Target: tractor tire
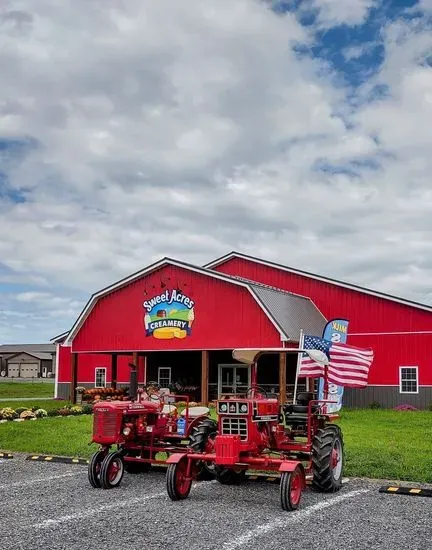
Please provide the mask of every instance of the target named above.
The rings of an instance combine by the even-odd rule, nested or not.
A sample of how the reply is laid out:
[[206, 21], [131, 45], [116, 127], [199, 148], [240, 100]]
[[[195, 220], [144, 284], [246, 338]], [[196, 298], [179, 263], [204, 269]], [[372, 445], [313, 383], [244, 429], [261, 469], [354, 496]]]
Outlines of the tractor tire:
[[342, 486], [342, 482], [344, 458], [344, 446], [342, 432], [338, 425], [328, 425], [318, 431], [314, 438], [312, 445], [312, 467], [313, 477], [311, 486], [313, 490], [329, 493], [339, 491]]
[[[189, 448], [193, 450], [194, 453], [208, 452], [212, 452], [213, 448], [212, 442], [216, 436], [217, 432], [217, 422], [211, 419], [205, 419], [197, 426], [193, 428], [189, 438]], [[197, 476], [197, 480], [213, 480], [215, 477], [215, 467], [214, 463], [203, 461], [196, 463], [199, 468], [199, 472]]]
[[302, 495], [303, 479], [303, 474], [301, 469], [298, 465], [292, 472], [281, 472], [280, 489], [280, 500], [282, 509], [286, 511], [290, 511], [298, 509]]
[[185, 478], [188, 462], [187, 458], [185, 455], [179, 462], [168, 465], [166, 476], [166, 481], [167, 491], [170, 499], [174, 501], [182, 500], [187, 498], [190, 492], [192, 485], [192, 479], [186, 480]]
[[106, 456], [106, 451], [100, 450], [95, 452], [92, 457], [89, 463], [88, 470], [88, 479], [91, 486], [95, 488], [101, 488], [100, 479], [100, 475], [101, 465], [103, 461]]
[[246, 470], [241, 470], [239, 473], [234, 470], [217, 466], [216, 465], [215, 470], [216, 478], [218, 482], [224, 485], [237, 485], [243, 482], [245, 478], [246, 474]]
[[125, 472], [123, 457], [121, 452], [115, 451], [117, 452], [112, 452], [107, 455], [102, 463], [100, 473], [100, 484], [103, 489], [111, 489], [115, 487], [119, 486]]

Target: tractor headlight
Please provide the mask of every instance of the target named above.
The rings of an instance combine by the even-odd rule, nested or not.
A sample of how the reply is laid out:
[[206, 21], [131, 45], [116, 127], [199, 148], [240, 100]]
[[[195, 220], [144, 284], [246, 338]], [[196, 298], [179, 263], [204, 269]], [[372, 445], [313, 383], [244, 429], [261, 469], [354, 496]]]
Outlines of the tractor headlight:
[[131, 428], [129, 427], [125, 427], [123, 430], [123, 435], [128, 436], [131, 432]]

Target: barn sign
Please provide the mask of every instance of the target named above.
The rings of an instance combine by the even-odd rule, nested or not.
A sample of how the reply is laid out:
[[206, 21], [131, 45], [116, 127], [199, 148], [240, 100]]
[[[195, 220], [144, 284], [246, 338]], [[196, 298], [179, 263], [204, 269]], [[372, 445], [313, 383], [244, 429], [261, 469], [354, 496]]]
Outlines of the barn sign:
[[190, 297], [176, 289], [167, 290], [143, 302], [143, 306], [145, 310], [144, 320], [145, 332], [146, 336], [152, 336], [158, 339], [170, 339], [177, 338], [182, 339], [191, 335], [192, 325], [195, 319], [194, 310], [194, 302]]

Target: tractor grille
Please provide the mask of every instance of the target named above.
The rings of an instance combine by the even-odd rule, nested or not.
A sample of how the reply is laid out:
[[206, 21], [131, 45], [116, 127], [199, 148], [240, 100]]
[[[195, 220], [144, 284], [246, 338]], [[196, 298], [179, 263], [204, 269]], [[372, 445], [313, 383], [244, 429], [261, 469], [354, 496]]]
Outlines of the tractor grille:
[[247, 430], [247, 422], [246, 418], [224, 417], [226, 418], [222, 418], [222, 435], [239, 435], [241, 440], [246, 440], [248, 435]]
[[117, 418], [118, 415], [116, 411], [111, 412], [113, 413], [108, 413], [96, 412], [94, 415], [94, 433], [99, 436], [108, 437], [118, 437]]

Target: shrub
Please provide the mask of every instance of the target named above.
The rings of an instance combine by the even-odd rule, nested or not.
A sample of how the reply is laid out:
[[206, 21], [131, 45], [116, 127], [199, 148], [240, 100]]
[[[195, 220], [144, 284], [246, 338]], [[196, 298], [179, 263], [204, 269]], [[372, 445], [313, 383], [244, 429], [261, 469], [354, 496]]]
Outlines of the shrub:
[[92, 414], [93, 412], [93, 405], [91, 404], [84, 404], [82, 407], [82, 413], [85, 414]]
[[34, 410], [34, 412], [36, 417], [38, 418], [47, 417], [48, 415], [47, 411], [41, 408]]
[[370, 403], [369, 406], [370, 409], [377, 409], [381, 408], [381, 406], [379, 402], [375, 401], [374, 401]]
[[394, 410], [399, 411], [416, 411], [419, 409], [414, 406], [409, 404], [402, 404], [395, 407], [394, 406]]
[[0, 410], [0, 419], [8, 420], [12, 420], [16, 418], [18, 418], [18, 414], [12, 408], [8, 407], [1, 409]]
[[71, 415], [78, 415], [82, 414], [82, 407], [78, 405], [76, 405], [69, 408], [69, 410]]
[[19, 417], [22, 419], [25, 419], [36, 418], [36, 416], [34, 412], [29, 409], [27, 409], [20, 413]]
[[70, 409], [66, 407], [62, 407], [64, 408], [57, 409], [59, 410], [57, 411], [60, 416], [68, 416], [72, 414]]
[[25, 407], [20, 407], [16, 409], [15, 410], [15, 411], [19, 417], [21, 414], [21, 413], [27, 410], [29, 410]]
[[47, 416], [50, 417], [58, 416], [59, 414], [59, 409], [51, 409], [47, 411]]

